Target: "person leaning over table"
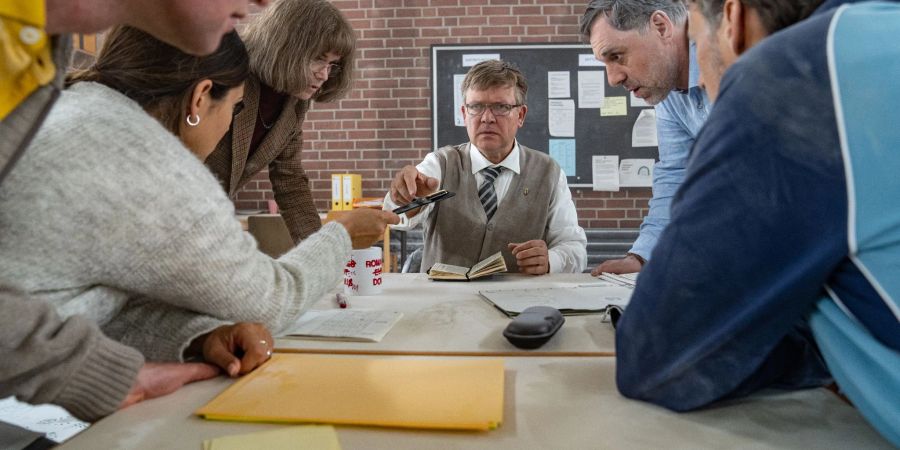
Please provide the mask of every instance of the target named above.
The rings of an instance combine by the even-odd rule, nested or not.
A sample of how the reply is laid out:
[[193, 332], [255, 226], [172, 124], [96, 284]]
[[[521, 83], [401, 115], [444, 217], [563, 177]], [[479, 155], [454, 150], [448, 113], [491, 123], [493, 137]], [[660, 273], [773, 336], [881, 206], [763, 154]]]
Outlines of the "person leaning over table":
[[889, 441], [900, 447], [900, 286], [896, 277], [900, 252], [900, 183], [895, 175], [900, 168], [898, 120], [899, 85], [882, 82], [886, 73], [900, 73], [900, 46], [887, 45], [900, 31], [900, 4], [875, 1], [835, 8], [840, 1], [825, 2], [809, 18], [768, 36], [772, 31], [806, 17], [818, 1], [784, 2], [769, 0], [697, 0], [691, 3], [691, 37], [697, 44], [702, 80], [716, 104], [698, 139], [684, 183], [672, 205], [672, 217], [616, 329], [617, 387], [623, 395], [683, 412], [723, 399], [741, 397], [767, 387], [794, 389], [822, 386], [834, 379], [859, 412]]
[[310, 184], [301, 162], [303, 120], [312, 102], [328, 102], [338, 100], [345, 95], [351, 84], [355, 38], [353, 29], [337, 8], [326, 0], [281, 0], [259, 15], [242, 33], [250, 55], [251, 75], [247, 82], [244, 97], [245, 108], [235, 115], [232, 127], [206, 160], [206, 164], [217, 177], [228, 195], [232, 197], [259, 172], [267, 167], [275, 198], [293, 241], [298, 243], [322, 227], [311, 193]]
[[[252, 238], [240, 228], [232, 204], [201, 160], [227, 132], [234, 109], [240, 104], [243, 82], [249, 72], [246, 52], [236, 33], [227, 34], [218, 52], [206, 57], [190, 56], [132, 27], [111, 30], [93, 67], [70, 76], [71, 87], [64, 91], [31, 145], [0, 189], [0, 250], [0, 269], [5, 283], [36, 301], [50, 301], [62, 315], [83, 314], [99, 323], [110, 337], [139, 349], [149, 361], [179, 361], [194, 355], [211, 356], [198, 337], [232, 322], [255, 321], [276, 332], [294, 322], [312, 302], [338, 285], [344, 263], [349, 259], [352, 235], [355, 245], [365, 248], [382, 236], [386, 222], [400, 220], [393, 214], [372, 210], [355, 211], [330, 224], [276, 261], [260, 252]], [[245, 353], [260, 344], [271, 351], [272, 343], [267, 331], [263, 339], [236, 343]], [[246, 372], [247, 367], [229, 364], [225, 367], [231, 375]]]
[[605, 261], [592, 270], [592, 274], [597, 277], [601, 272], [624, 273], [638, 272], [650, 257], [660, 234], [669, 222], [671, 200], [683, 181], [685, 168], [692, 145], [709, 112], [709, 103], [703, 90], [697, 85], [697, 67], [694, 46], [689, 43], [687, 32], [687, 8], [683, 0], [591, 0], [581, 19], [581, 32], [589, 41], [596, 58], [605, 64], [609, 85], [623, 86], [635, 96], [656, 107], [659, 160], [653, 168], [652, 198], [649, 203], [649, 210], [640, 227], [640, 234], [625, 258]]
[[426, 271], [436, 262], [468, 267], [501, 250], [509, 271], [538, 275], [553, 272], [582, 272], [586, 263], [586, 235], [577, 222], [577, 215], [565, 175], [557, 164], [548, 155], [526, 147], [516, 141], [516, 133], [525, 121], [527, 84], [523, 73], [504, 61], [490, 60], [477, 64], [470, 69], [461, 85], [465, 104], [462, 109], [470, 142], [441, 148], [427, 155], [422, 164], [404, 166], [395, 176], [385, 200], [385, 209], [392, 209], [433, 192], [440, 188], [456, 193], [455, 197], [406, 213], [412, 227], [423, 222], [425, 229], [422, 271]]
[[[223, 35], [232, 28], [235, 19], [245, 16], [250, 0], [178, 1], [167, 0], [149, 3], [141, 0], [15, 0], [0, 3], [0, 51], [4, 60], [0, 76], [0, 184], [14, 166], [59, 95], [71, 51], [69, 32], [93, 33], [118, 23], [133, 23], [158, 37], [191, 53], [206, 54], [215, 51]], [[0, 370], [0, 397], [14, 395], [20, 400], [35, 403], [54, 403], [64, 407], [80, 419], [93, 420], [141, 400], [167, 394], [192, 381], [215, 376], [217, 369], [205, 363], [146, 363], [138, 351], [106, 337], [94, 322], [77, 315], [63, 319], [46, 303], [3, 288], [7, 279], [4, 275], [0, 280]], [[205, 340], [211, 349], [228, 350], [224, 337], [233, 340], [253, 339], [266, 331], [254, 326], [239, 325], [219, 328]], [[245, 368], [252, 368], [252, 359], [262, 360], [266, 349], [253, 347], [244, 356]], [[264, 7], [268, 0], [254, 0]], [[218, 353], [227, 358], [227, 351]]]

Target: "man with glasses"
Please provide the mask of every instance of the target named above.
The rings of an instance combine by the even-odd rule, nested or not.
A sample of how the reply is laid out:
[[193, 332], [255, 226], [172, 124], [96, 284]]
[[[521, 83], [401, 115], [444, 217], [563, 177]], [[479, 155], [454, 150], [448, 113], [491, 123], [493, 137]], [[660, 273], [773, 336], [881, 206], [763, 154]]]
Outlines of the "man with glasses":
[[474, 65], [461, 84], [464, 101], [463, 112], [470, 142], [441, 148], [431, 153], [418, 166], [406, 165], [395, 176], [385, 202], [385, 209], [391, 209], [436, 191], [439, 187], [457, 194], [454, 198], [405, 213], [411, 226], [424, 223], [425, 239], [421, 270], [426, 271], [436, 262], [468, 267], [501, 250], [510, 271], [539, 275], [552, 272], [582, 272], [586, 263], [586, 236], [578, 221], [565, 174], [547, 154], [526, 147], [515, 140], [517, 130], [523, 125], [527, 111], [526, 101], [527, 83], [521, 72], [504, 61], [490, 60]]

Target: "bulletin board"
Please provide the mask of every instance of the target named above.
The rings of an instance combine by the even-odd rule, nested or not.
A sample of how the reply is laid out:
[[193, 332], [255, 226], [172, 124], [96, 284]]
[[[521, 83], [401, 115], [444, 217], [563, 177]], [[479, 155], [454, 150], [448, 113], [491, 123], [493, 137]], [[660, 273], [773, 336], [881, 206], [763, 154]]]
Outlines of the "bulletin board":
[[[565, 171], [571, 187], [592, 187], [592, 156], [597, 155], [617, 155], [620, 161], [634, 158], [658, 160], [655, 131], [655, 115], [652, 107], [635, 98], [624, 87], [613, 87], [608, 84], [604, 65], [595, 59], [588, 45], [579, 43], [564, 44], [433, 45], [431, 50], [432, 114], [433, 148], [468, 142], [468, 136], [459, 110], [463, 99], [457, 88], [468, 70], [480, 60], [498, 58], [516, 65], [523, 73], [528, 83], [527, 101], [528, 111], [524, 125], [518, 132], [517, 139], [526, 146], [552, 155]], [[638, 136], [632, 134], [638, 123]]]

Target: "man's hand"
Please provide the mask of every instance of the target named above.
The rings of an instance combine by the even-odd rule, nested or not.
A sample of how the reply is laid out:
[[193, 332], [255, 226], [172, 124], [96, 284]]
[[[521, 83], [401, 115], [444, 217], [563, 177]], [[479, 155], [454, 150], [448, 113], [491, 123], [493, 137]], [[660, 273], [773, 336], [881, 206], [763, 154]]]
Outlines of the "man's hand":
[[145, 363], [139, 371], [133, 386], [120, 406], [120, 410], [143, 400], [164, 396], [177, 390], [184, 385], [196, 381], [212, 378], [218, 375], [219, 371], [217, 367], [204, 363]]
[[622, 274], [638, 272], [642, 269], [642, 263], [633, 255], [628, 254], [625, 258], [605, 261], [592, 270], [591, 275], [596, 277], [605, 272], [616, 274]]
[[385, 228], [390, 224], [396, 224], [400, 222], [400, 217], [392, 212], [365, 208], [358, 208], [340, 215], [335, 221], [343, 225], [351, 237], [352, 245], [354, 249], [362, 249], [370, 247], [384, 237]]
[[274, 345], [274, 341], [268, 329], [264, 325], [257, 323], [241, 322], [236, 324], [219, 327], [211, 332], [199, 337], [192, 343], [192, 347], [202, 345], [202, 355], [205, 361], [222, 368], [229, 376], [234, 377], [248, 373], [269, 359]]
[[523, 243], [509, 243], [508, 246], [511, 252], [516, 258], [520, 272], [536, 275], [540, 275], [548, 273], [550, 269], [548, 248], [545, 241], [541, 240], [530, 240]]
[[[416, 167], [411, 165], [407, 165], [398, 172], [391, 183], [390, 191], [392, 201], [396, 204], [401, 206], [409, 203], [416, 197], [423, 197], [435, 192], [440, 184], [436, 178], [428, 177], [418, 171]], [[409, 218], [418, 213], [419, 209], [415, 209], [406, 213]]]

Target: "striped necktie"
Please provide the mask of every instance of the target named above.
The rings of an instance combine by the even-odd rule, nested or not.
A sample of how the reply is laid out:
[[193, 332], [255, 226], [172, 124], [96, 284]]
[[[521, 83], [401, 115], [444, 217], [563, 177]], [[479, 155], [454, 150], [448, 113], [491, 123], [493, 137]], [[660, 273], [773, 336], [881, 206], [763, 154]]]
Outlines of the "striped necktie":
[[498, 177], [502, 169], [502, 166], [489, 166], [482, 169], [481, 172], [484, 177], [484, 180], [478, 192], [479, 198], [484, 208], [488, 220], [489, 222], [496, 211], [498, 202], [494, 184], [495, 179]]

